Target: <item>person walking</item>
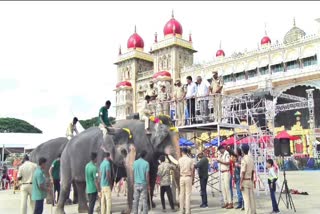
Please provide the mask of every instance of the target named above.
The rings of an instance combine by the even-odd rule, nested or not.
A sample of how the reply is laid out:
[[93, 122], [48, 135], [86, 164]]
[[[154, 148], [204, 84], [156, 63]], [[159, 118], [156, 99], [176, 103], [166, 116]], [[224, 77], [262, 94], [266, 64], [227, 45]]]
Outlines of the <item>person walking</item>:
[[270, 193], [271, 200], [272, 202], [272, 207], [273, 209], [271, 213], [280, 213], [280, 210], [279, 210], [275, 195], [276, 189], [276, 182], [278, 178], [275, 172], [274, 163], [274, 161], [272, 159], [268, 159], [267, 161], [268, 175], [268, 182]]
[[145, 160], [147, 153], [147, 152], [143, 150], [140, 154], [140, 158], [134, 161], [133, 165], [134, 189], [134, 195], [133, 208], [134, 214], [138, 214], [140, 198], [142, 199], [143, 214], [147, 214], [148, 212], [148, 192], [150, 192], [149, 171], [149, 163]]
[[100, 165], [100, 172], [99, 170], [100, 177], [101, 197], [101, 214], [111, 214], [111, 205], [112, 207], [111, 201], [112, 197], [111, 196], [111, 189], [110, 185], [112, 181], [111, 180], [111, 170], [110, 157], [110, 153], [106, 152], [103, 153], [103, 158], [104, 158]]
[[218, 73], [219, 72], [215, 71], [213, 72], [213, 76], [210, 88], [211, 88], [211, 92], [213, 96], [214, 112], [214, 118], [215, 122], [220, 122], [223, 108], [222, 110], [222, 97], [221, 95], [223, 87], [223, 81], [218, 77]]
[[255, 198], [253, 188], [254, 190], [254, 162], [252, 158], [248, 154], [249, 150], [249, 146], [247, 144], [243, 144], [241, 149], [244, 155], [241, 161], [241, 179], [240, 181], [241, 189], [244, 201], [245, 213], [246, 214], [254, 214], [256, 213], [256, 209]]
[[188, 151], [187, 148], [183, 148], [182, 151], [182, 157], [178, 160], [178, 164], [180, 172], [180, 214], [190, 214], [191, 212], [190, 204], [191, 200], [192, 187], [194, 180], [194, 164], [192, 159], [187, 156]]
[[32, 200], [35, 201], [35, 205], [34, 214], [42, 214], [43, 212], [43, 208], [44, 200], [46, 197], [47, 192], [44, 169], [47, 161], [46, 158], [40, 157], [38, 162], [39, 164], [34, 173], [32, 181]]
[[67, 130], [66, 135], [68, 139], [69, 140], [70, 140], [74, 137], [74, 133], [76, 133], [76, 135], [79, 133], [77, 129], [76, 125], [78, 121], [78, 118], [76, 117], [74, 117], [73, 120], [68, 126]]
[[98, 193], [100, 194], [98, 178], [98, 170], [96, 165], [97, 159], [97, 153], [91, 153], [91, 161], [85, 165], [85, 174], [86, 188], [86, 192], [88, 195], [89, 203], [89, 207], [88, 214], [92, 214], [94, 213], [94, 209], [95, 203], [97, 199]]
[[190, 123], [193, 124], [195, 123], [195, 98], [197, 93], [196, 88], [196, 84], [192, 81], [192, 77], [191, 76], [187, 76], [186, 81], [187, 79], [187, 90], [185, 98], [187, 102], [187, 109], [189, 116]]
[[60, 192], [60, 160], [61, 154], [59, 154], [56, 160], [54, 160], [50, 168], [49, 169], [49, 173], [51, 184], [53, 184], [54, 188], [53, 197], [53, 206], [55, 202], [55, 195], [57, 191], [57, 201], [59, 200]]
[[208, 106], [210, 89], [210, 85], [208, 81], [206, 80], [202, 80], [202, 78], [203, 77], [199, 76], [197, 78], [197, 99], [200, 103], [200, 115], [202, 119], [202, 122], [205, 123], [208, 121], [209, 110]]
[[183, 86], [182, 85], [180, 79], [176, 80], [175, 85], [174, 83], [175, 87], [173, 93], [173, 98], [175, 102], [176, 108], [176, 127], [183, 126], [184, 122], [184, 109], [185, 103], [184, 105], [184, 100], [186, 93], [186, 92]]
[[170, 185], [171, 184], [170, 171], [175, 169], [176, 167], [168, 162], [165, 161], [165, 158], [166, 159], [164, 155], [161, 155], [159, 159], [161, 163], [160, 164], [158, 167], [158, 176], [160, 176], [160, 195], [163, 211], [164, 212], [166, 212], [165, 200], [164, 196], [166, 192], [169, 202], [172, 212], [176, 212], [174, 205], [172, 191]]
[[238, 204], [236, 208], [236, 209], [240, 209], [244, 210], [243, 196], [242, 195], [240, 184], [240, 179], [241, 165], [242, 153], [241, 148], [238, 147], [237, 150], [235, 165], [234, 176], [236, 187], [238, 200]]
[[228, 152], [225, 148], [224, 146], [220, 145], [218, 148], [219, 153], [218, 155], [218, 159], [214, 159], [220, 164], [221, 178], [221, 185], [224, 204], [222, 207], [223, 208], [231, 209], [233, 208], [232, 199], [231, 201], [230, 182], [230, 156]]
[[105, 141], [106, 136], [108, 132], [108, 127], [112, 127], [112, 126], [109, 119], [108, 110], [109, 110], [111, 106], [111, 102], [108, 100], [107, 102], [106, 100], [105, 106], [101, 107], [99, 111], [99, 118], [98, 116], [99, 123], [99, 127], [101, 130], [103, 134], [103, 138]]
[[206, 208], [208, 207], [207, 196], [207, 191], [206, 189], [208, 180], [208, 176], [209, 162], [207, 157], [202, 153], [201, 152], [198, 156], [198, 158], [201, 160], [196, 164], [196, 168], [198, 169], [200, 184], [202, 202], [200, 206], [202, 208]]
[[28, 155], [25, 155], [23, 161], [22, 165], [19, 167], [17, 176], [19, 181], [21, 185], [20, 189], [21, 193], [21, 202], [20, 213], [23, 214], [27, 214], [27, 203], [29, 197], [30, 206], [32, 210], [33, 213], [34, 211], [34, 202], [32, 199], [32, 185], [33, 175], [37, 167], [38, 166], [34, 163], [30, 162], [29, 159]]

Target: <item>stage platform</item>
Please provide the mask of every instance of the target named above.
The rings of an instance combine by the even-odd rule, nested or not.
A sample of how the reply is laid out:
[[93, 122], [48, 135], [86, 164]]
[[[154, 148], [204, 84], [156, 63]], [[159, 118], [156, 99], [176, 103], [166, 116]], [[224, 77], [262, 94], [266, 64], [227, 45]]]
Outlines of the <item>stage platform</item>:
[[195, 124], [177, 127], [180, 133], [181, 132], [187, 133], [194, 132], [202, 132], [215, 131], [219, 131], [219, 129], [229, 130], [238, 129], [249, 130], [249, 126], [245, 125], [235, 124], [226, 123], [210, 122], [211, 123]]

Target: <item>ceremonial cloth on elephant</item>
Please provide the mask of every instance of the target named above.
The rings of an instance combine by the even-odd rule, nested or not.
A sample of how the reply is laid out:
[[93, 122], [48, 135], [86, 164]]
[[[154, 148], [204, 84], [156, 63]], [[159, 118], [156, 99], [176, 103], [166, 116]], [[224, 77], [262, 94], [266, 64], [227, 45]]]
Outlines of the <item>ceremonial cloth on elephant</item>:
[[142, 158], [137, 159], [139, 160], [134, 161], [133, 167], [134, 175], [134, 183], [137, 184], [147, 184], [146, 175], [149, 171], [149, 163]]
[[98, 171], [96, 165], [91, 161], [86, 165], [85, 170], [86, 186], [86, 190], [87, 194], [93, 193], [97, 192], [97, 188], [96, 187], [95, 182], [97, 178], [97, 173]]
[[40, 167], [38, 166], [34, 173], [32, 183], [32, 199], [33, 201], [42, 200], [46, 197], [46, 192], [41, 189], [40, 186], [41, 185], [45, 184], [45, 177], [44, 173]]
[[107, 160], [103, 160], [101, 164], [100, 165], [100, 169], [101, 179], [100, 183], [101, 187], [105, 187], [110, 186], [107, 176], [108, 171], [109, 172], [111, 177], [111, 171], [110, 162]]

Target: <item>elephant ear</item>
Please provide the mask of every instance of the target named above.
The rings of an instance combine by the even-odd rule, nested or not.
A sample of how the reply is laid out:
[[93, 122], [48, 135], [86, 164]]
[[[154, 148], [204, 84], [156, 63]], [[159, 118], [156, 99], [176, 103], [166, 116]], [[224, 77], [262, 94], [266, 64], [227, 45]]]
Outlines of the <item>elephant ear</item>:
[[130, 143], [132, 139], [132, 135], [130, 129], [124, 128], [112, 128], [112, 131], [109, 127], [108, 132], [109, 130], [111, 131], [107, 133], [112, 136], [115, 144], [123, 144]]

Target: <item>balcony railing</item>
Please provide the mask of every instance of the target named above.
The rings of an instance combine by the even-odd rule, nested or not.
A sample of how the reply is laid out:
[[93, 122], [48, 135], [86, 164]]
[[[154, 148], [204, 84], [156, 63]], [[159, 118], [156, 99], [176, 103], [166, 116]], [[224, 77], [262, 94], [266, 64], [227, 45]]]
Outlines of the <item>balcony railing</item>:
[[142, 79], [149, 78], [153, 75], [154, 71], [155, 70], [148, 70], [150, 71], [146, 71], [139, 73], [138, 73], [137, 77], [138, 75], [138, 79]]

